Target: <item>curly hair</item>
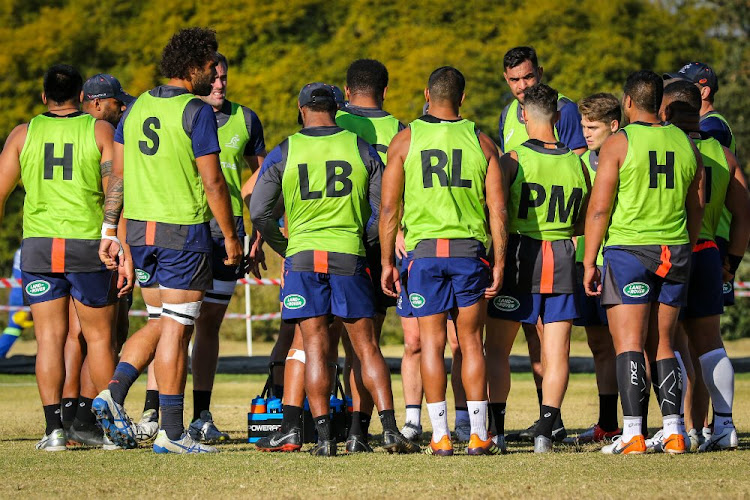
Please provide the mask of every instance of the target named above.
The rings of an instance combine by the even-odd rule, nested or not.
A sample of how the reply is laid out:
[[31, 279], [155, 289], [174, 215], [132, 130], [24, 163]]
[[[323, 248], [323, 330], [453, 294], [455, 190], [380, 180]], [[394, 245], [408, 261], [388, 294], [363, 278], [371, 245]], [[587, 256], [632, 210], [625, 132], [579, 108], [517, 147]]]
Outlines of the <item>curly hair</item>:
[[190, 79], [190, 70], [203, 67], [209, 60], [216, 60], [218, 47], [215, 30], [206, 28], [193, 27], [181, 30], [173, 36], [163, 50], [160, 65], [161, 74], [167, 78]]

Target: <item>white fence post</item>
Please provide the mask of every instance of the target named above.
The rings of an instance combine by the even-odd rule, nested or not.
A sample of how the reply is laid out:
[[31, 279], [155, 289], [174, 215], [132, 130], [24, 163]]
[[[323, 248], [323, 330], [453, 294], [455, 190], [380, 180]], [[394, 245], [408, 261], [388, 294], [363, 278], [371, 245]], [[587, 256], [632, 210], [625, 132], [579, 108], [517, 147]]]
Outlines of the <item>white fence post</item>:
[[[248, 357], [253, 355], [252, 342], [252, 331], [251, 310], [251, 287], [248, 281], [244, 286], [245, 292], [246, 337]], [[250, 247], [250, 236], [246, 235], [244, 243], [245, 251], [245, 255], [248, 255]], [[244, 277], [249, 278], [250, 274], [246, 274]]]

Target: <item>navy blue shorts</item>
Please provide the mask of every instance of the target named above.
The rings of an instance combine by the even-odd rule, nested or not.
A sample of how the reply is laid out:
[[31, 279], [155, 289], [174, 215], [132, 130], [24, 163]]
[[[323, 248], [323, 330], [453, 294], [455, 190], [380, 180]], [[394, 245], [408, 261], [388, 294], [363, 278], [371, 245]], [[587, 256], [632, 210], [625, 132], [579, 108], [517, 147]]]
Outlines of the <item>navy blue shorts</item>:
[[699, 318], [713, 316], [722, 314], [724, 309], [724, 301], [722, 277], [723, 268], [719, 250], [717, 246], [712, 246], [713, 242], [709, 242], [701, 248], [700, 241], [692, 255], [691, 269], [687, 300], [687, 305], [681, 309], [681, 318]]
[[[735, 303], [735, 295], [734, 278], [729, 282], [724, 282], [722, 289], [724, 306], [733, 306]], [[716, 241], [720, 253], [720, 257], [723, 267], [723, 262], [728, 252], [728, 241], [717, 236]], [[720, 270], [720, 275], [724, 276]]]
[[209, 254], [195, 251], [183, 251], [154, 246], [130, 246], [134, 265], [136, 269], [136, 279], [141, 287], [150, 287], [158, 285], [164, 288], [180, 290], [195, 290], [204, 291], [212, 287], [212, 274]]
[[282, 306], [282, 319], [291, 320], [332, 315], [347, 319], [370, 318], [375, 317], [375, 308], [373, 284], [364, 258], [359, 258], [354, 275], [338, 275], [334, 274], [291, 270], [290, 258], [285, 260], [284, 285], [280, 295]]
[[579, 310], [576, 295], [571, 293], [561, 294], [521, 293], [504, 289], [488, 303], [488, 315], [493, 318], [501, 319], [523, 323], [536, 324], [540, 317], [543, 324], [573, 320], [579, 317]]
[[461, 308], [473, 306], [484, 297], [485, 290], [490, 284], [489, 264], [479, 257], [426, 257], [412, 260], [407, 270], [408, 278], [405, 284], [406, 294], [411, 307], [411, 312], [414, 317], [424, 317], [449, 311], [455, 307]]
[[[580, 310], [580, 317], [572, 323], [576, 326], [588, 327], [586, 326], [608, 326], [608, 322], [605, 309], [601, 305], [601, 297], [593, 297], [586, 295], [582, 282], [583, 278], [583, 266], [577, 263], [578, 287], [576, 293]], [[600, 271], [603, 269], [600, 267]]]
[[681, 307], [686, 304], [688, 287], [687, 283], [681, 283], [665, 279], [650, 270], [631, 252], [615, 247], [605, 247], [603, 255], [604, 261], [602, 277], [602, 289], [601, 302], [604, 307], [623, 304], [644, 304], [657, 302], [676, 307]]
[[212, 275], [214, 280], [234, 282], [242, 277], [241, 266], [228, 266], [224, 264], [224, 261], [227, 257], [225, 246], [225, 239], [213, 237], [212, 240], [211, 265]]
[[29, 305], [36, 304], [69, 296], [86, 306], [93, 307], [100, 307], [113, 304], [117, 301], [117, 291], [116, 287], [117, 273], [106, 270], [101, 271], [58, 273], [36, 273], [22, 272], [22, 279], [24, 302]]

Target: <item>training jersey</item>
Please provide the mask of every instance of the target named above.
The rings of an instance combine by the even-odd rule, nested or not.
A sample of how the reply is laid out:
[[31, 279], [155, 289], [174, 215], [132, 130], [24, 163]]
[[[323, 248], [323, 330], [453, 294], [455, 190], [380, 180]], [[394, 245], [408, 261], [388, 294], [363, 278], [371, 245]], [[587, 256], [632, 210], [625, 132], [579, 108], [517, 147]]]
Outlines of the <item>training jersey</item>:
[[689, 243], [685, 203], [688, 189], [696, 174], [697, 163], [690, 139], [678, 128], [671, 124], [661, 125], [636, 122], [630, 124], [619, 132], [625, 134], [628, 143], [626, 157], [619, 171], [619, 186], [604, 246], [680, 245]]
[[101, 173], [101, 153], [97, 145], [95, 133], [96, 118], [79, 112], [61, 117], [49, 112], [35, 117], [29, 122], [25, 142], [19, 157], [22, 181], [26, 192], [23, 210], [23, 235], [22, 270], [29, 272], [85, 272], [103, 269], [98, 254], [103, 216], [103, 193]]
[[725, 207], [725, 201], [730, 179], [731, 172], [723, 147], [719, 141], [702, 132], [699, 137], [692, 139], [701, 154], [706, 175], [705, 188], [705, 207], [699, 239], [714, 240], [716, 236], [716, 232]]
[[510, 187], [509, 233], [513, 233], [544, 241], [555, 241], [569, 239], [573, 236], [575, 224], [584, 198], [589, 190], [583, 172], [580, 157], [559, 141], [554, 148], [546, 148], [544, 142], [534, 139], [530, 139], [513, 149], [518, 158], [518, 169]]
[[[587, 147], [580, 122], [581, 118], [576, 103], [558, 92], [558, 110], [560, 114], [560, 119], [555, 125], [555, 137], [572, 150]], [[501, 151], [507, 152], [528, 140], [529, 138], [522, 115], [522, 108], [516, 98], [503, 109], [499, 122], [499, 144]]]
[[115, 135], [115, 141], [124, 145], [124, 202], [123, 215], [128, 221], [127, 242], [132, 245], [152, 245], [172, 249], [208, 252], [211, 248], [209, 220], [211, 216], [195, 158], [220, 152], [216, 119], [211, 107], [182, 87], [164, 85], [142, 94], [124, 114]]
[[[483, 252], [489, 243], [485, 211], [485, 184], [488, 162], [479, 142], [479, 132], [474, 122], [464, 119], [451, 121], [441, 120], [430, 115], [425, 115], [410, 124], [411, 142], [403, 165], [405, 177], [403, 219], [406, 249], [411, 252], [422, 242], [433, 240], [474, 240], [481, 244]], [[451, 252], [450, 256], [464, 256]], [[471, 249], [475, 256], [477, 249]]]
[[[586, 167], [588, 172], [591, 185], [593, 186], [597, 171], [599, 158], [598, 157], [598, 151], [587, 150], [581, 157], [581, 159]], [[585, 239], [584, 235], [577, 236], [576, 251], [576, 263], [583, 263], [585, 251]], [[597, 257], [596, 264], [599, 266], [603, 265], [603, 259], [601, 247]]]
[[[281, 142], [265, 159], [251, 199], [251, 214], [254, 226], [259, 229], [270, 246], [281, 255], [292, 259], [292, 268], [296, 271], [314, 271], [316, 261], [326, 259], [328, 272], [335, 274], [353, 274], [357, 257], [365, 256], [365, 238], [369, 242], [377, 241], [377, 217], [380, 201], [380, 187], [383, 165], [375, 149], [353, 133], [336, 126], [307, 127]], [[274, 205], [282, 194], [286, 212], [289, 240], [283, 237], [273, 216]]]
[[387, 152], [390, 142], [397, 133], [404, 128], [403, 124], [389, 113], [381, 109], [361, 107], [348, 104], [336, 113], [336, 121], [337, 125], [354, 133], [375, 148], [384, 164], [387, 162]]
[[[724, 146], [729, 148], [733, 155], [737, 155], [735, 137], [725, 117], [716, 111], [711, 111], [700, 117], [700, 130], [719, 141]], [[728, 241], [731, 221], [731, 213], [724, 207], [715, 235]]]

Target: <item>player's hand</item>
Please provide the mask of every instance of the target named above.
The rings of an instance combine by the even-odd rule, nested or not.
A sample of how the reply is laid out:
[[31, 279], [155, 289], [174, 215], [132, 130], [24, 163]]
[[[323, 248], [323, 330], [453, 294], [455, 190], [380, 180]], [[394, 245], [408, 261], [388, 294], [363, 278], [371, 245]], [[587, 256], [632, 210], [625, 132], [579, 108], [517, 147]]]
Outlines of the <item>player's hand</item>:
[[492, 282], [491, 286], [485, 289], [485, 298], [488, 299], [495, 297], [499, 292], [502, 286], [504, 277], [504, 267], [496, 265], [492, 269]]
[[400, 274], [397, 268], [391, 264], [383, 266], [381, 276], [381, 287], [385, 295], [395, 298], [398, 298], [401, 291]]
[[116, 242], [112, 240], [103, 238], [100, 240], [99, 253], [99, 257], [101, 261], [106, 267], [108, 270], [113, 271], [118, 269], [118, 264], [117, 257], [120, 250], [120, 245]]
[[227, 266], [240, 266], [242, 261], [243, 255], [243, 250], [242, 245], [240, 241], [237, 236], [233, 236], [233, 237], [225, 239], [225, 248], [227, 256], [224, 260], [224, 264]]
[[601, 281], [601, 274], [597, 266], [589, 266], [584, 269], [583, 286], [587, 296], [600, 296], [602, 288]]
[[730, 270], [730, 266], [729, 262], [725, 259], [722, 269], [722, 276], [723, 283], [727, 283], [731, 282], [734, 278], [734, 274], [732, 274]]
[[119, 257], [119, 264], [117, 269], [118, 275], [117, 285], [119, 298], [123, 297], [132, 292], [134, 285], [135, 275], [133, 262], [129, 252], [127, 252]]
[[281, 267], [280, 284], [280, 288], [283, 289], [285, 280], [284, 281], [285, 273], [285, 265], [286, 259], [282, 258]]
[[265, 254], [262, 248], [263, 243], [263, 239], [259, 232], [256, 233], [255, 237], [251, 243], [250, 251], [247, 257], [249, 273], [250, 271], [256, 278], [261, 279], [260, 267], [265, 271], [267, 270]]
[[399, 229], [396, 237], [395, 252], [396, 258], [403, 259], [407, 257], [407, 252], [405, 248], [405, 240], [403, 230]]

